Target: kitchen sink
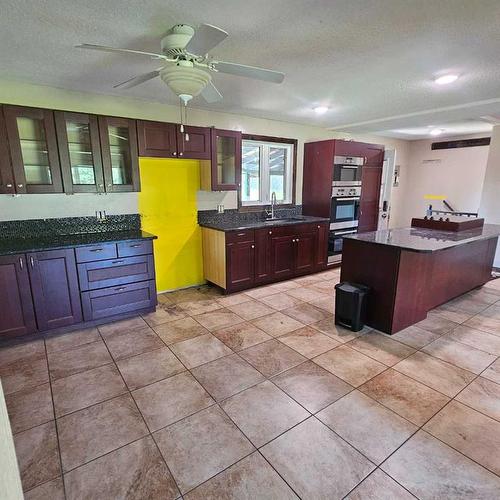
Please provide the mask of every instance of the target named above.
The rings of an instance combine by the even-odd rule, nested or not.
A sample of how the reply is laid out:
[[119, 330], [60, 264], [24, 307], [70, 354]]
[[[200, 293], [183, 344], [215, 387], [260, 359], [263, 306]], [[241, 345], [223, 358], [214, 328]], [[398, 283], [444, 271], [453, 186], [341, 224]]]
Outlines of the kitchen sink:
[[284, 222], [290, 222], [302, 220], [304, 219], [301, 217], [296, 216], [294, 217], [281, 218], [269, 219], [264, 221], [265, 224], [272, 224]]

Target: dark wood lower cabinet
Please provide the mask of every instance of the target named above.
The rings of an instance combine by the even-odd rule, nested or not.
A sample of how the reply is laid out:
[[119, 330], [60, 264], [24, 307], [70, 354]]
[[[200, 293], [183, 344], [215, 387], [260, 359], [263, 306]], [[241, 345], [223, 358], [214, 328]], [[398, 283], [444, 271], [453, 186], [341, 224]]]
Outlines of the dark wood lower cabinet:
[[[262, 228], [222, 233], [211, 229], [206, 230], [204, 240], [207, 250], [204, 254], [206, 279], [218, 284], [229, 292], [233, 292], [259, 285], [314, 272], [326, 268], [327, 254], [328, 222]], [[225, 279], [214, 269], [225, 269]], [[217, 233], [222, 236], [222, 241], [217, 237]]]
[[156, 303], [156, 289], [154, 280], [150, 280], [137, 283], [133, 283], [126, 285], [82, 292], [82, 302], [85, 321], [92, 321], [115, 316], [121, 314], [150, 309], [155, 307]]
[[271, 255], [272, 229], [264, 228], [262, 229], [255, 229], [255, 236], [255, 278], [254, 280], [255, 284], [265, 283], [271, 278], [272, 274]]
[[295, 272], [298, 274], [306, 274], [314, 271], [316, 266], [315, 267], [317, 248], [317, 233], [313, 227], [301, 231], [295, 239]]
[[277, 235], [272, 237], [271, 244], [271, 261], [272, 277], [275, 279], [283, 279], [294, 276], [295, 271], [295, 234], [287, 234]]
[[23, 254], [0, 256], [0, 338], [25, 335], [31, 333], [70, 327], [81, 324], [82, 329], [89, 320], [95, 325], [107, 318], [117, 319], [135, 312], [153, 312], [157, 302], [152, 244], [150, 240], [128, 241], [83, 247], [48, 250]]
[[227, 275], [228, 279], [227, 284], [229, 289], [236, 290], [250, 287], [254, 281], [255, 253], [255, 244], [253, 239], [252, 240], [240, 241], [227, 244]]
[[74, 248], [67, 249], [46, 251], [27, 254], [33, 299], [39, 331], [43, 331], [71, 325], [81, 322], [82, 316]]
[[0, 339], [5, 337], [25, 335], [36, 331], [36, 324], [27, 265], [24, 253], [19, 255], [14, 255], [0, 256]]

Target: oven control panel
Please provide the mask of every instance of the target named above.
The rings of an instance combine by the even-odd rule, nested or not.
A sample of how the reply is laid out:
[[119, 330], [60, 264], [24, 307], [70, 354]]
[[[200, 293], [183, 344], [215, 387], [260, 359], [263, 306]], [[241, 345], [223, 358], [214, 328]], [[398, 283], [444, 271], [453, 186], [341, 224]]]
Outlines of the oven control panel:
[[361, 194], [361, 187], [359, 186], [346, 186], [342, 187], [333, 187], [332, 192], [332, 197], [359, 197]]

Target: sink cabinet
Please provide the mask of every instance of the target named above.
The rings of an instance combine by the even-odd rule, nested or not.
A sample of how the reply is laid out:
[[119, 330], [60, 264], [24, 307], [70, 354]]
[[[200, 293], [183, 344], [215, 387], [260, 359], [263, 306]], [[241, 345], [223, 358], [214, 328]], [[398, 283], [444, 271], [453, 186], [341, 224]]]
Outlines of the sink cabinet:
[[232, 292], [271, 282], [287, 279], [321, 270], [326, 267], [326, 248], [323, 241], [328, 233], [328, 222], [265, 227], [248, 230], [225, 232], [209, 228], [202, 228], [204, 273], [207, 280], [218, 285], [228, 292]]

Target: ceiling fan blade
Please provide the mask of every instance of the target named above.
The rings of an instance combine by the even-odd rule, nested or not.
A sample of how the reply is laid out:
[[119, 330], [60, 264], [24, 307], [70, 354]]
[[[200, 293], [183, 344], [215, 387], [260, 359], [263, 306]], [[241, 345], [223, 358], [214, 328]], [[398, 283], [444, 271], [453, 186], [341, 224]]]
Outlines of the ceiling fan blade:
[[160, 59], [167, 59], [166, 55], [141, 51], [137, 50], [120, 48], [90, 44], [82, 44], [74, 47], [76, 48], [93, 50], [109, 52], [116, 52], [137, 54], [142, 55], [146, 55], [153, 58]]
[[216, 70], [220, 72], [234, 75], [256, 79], [274, 83], [280, 83], [284, 80], [285, 74], [277, 71], [228, 62], [213, 62], [213, 63]]
[[212, 82], [209, 82], [206, 87], [202, 90], [201, 94], [207, 103], [213, 103], [221, 101], [223, 98], [222, 94], [217, 89]]
[[159, 76], [159, 70], [155, 70], [141, 75], [136, 76], [118, 84], [113, 87], [115, 88], [121, 88], [128, 89], [145, 82], [158, 76]]
[[185, 48], [186, 51], [192, 54], [203, 56], [220, 43], [228, 36], [228, 33], [217, 27], [206, 24], [202, 24], [197, 29]]

